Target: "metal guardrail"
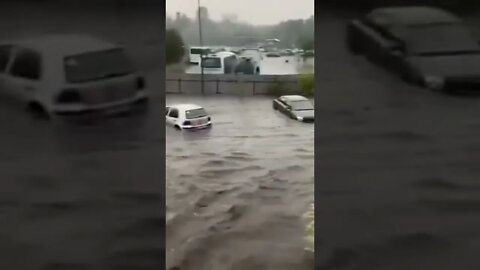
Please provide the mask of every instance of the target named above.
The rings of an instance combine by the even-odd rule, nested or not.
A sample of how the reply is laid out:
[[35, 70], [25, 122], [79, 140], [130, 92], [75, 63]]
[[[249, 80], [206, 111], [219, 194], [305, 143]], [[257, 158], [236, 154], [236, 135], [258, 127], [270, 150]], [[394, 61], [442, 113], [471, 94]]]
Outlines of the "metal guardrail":
[[[220, 83], [248, 83], [252, 84], [252, 95], [261, 94], [256, 92], [256, 85], [259, 84], [285, 83], [298, 83], [300, 80], [277, 80], [276, 78], [272, 80], [259, 80], [227, 79], [204, 79], [203, 81], [206, 83], [216, 83], [216, 94], [222, 94], [220, 91]], [[182, 93], [182, 82], [197, 82], [201, 83], [202, 80], [198, 79], [185, 79], [181, 78], [171, 79], [165, 78], [166, 82], [178, 82], [178, 91], [173, 93]], [[174, 92], [169, 92], [172, 93]]]

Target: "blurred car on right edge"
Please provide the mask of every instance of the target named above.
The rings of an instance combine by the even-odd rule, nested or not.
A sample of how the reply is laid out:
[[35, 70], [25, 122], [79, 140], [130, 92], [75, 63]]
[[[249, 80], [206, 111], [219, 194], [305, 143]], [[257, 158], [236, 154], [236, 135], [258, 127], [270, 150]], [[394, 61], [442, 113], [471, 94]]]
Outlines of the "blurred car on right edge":
[[348, 23], [346, 41], [348, 47], [352, 53], [365, 55], [368, 59], [400, 75], [405, 81], [438, 91], [451, 92], [480, 92], [480, 45], [463, 21], [455, 15], [447, 11], [438, 8], [417, 6], [419, 7], [392, 7], [375, 9], [361, 18], [353, 20]]

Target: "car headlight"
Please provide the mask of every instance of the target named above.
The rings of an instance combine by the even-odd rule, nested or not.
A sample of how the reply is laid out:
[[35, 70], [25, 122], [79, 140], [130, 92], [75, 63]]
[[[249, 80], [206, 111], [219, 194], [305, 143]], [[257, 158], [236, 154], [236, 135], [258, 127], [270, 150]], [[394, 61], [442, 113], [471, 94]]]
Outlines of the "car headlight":
[[297, 116], [297, 120], [302, 121], [303, 121], [303, 117], [299, 116]]
[[445, 79], [441, 77], [435, 76], [426, 76], [424, 79], [425, 84], [428, 88], [436, 90], [442, 90], [445, 84]]

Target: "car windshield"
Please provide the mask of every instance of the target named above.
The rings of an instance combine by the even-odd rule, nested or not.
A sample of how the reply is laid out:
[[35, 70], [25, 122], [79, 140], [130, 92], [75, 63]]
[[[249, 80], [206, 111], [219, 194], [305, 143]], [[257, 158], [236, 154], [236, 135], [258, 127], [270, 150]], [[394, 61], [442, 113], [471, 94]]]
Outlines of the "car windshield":
[[207, 57], [202, 60], [202, 66], [205, 68], [221, 68], [221, 59], [218, 57]]
[[64, 58], [65, 76], [67, 81], [73, 83], [78, 83], [125, 75], [130, 74], [136, 71], [134, 66], [127, 56], [123, 49], [119, 48], [117, 49], [102, 51], [70, 56]]
[[188, 110], [184, 113], [186, 113], [186, 119], [192, 119], [199, 118], [207, 116], [207, 112], [202, 108], [197, 108], [199, 109]]
[[296, 111], [307, 110], [313, 110], [314, 108], [312, 104], [309, 100], [300, 100], [298, 101], [292, 101], [288, 104], [291, 106], [292, 110]]
[[447, 24], [435, 24], [423, 26], [415, 26], [404, 28], [391, 29], [394, 33], [394, 34], [405, 40], [405, 44], [411, 54], [418, 55], [452, 54], [461, 53], [480, 53], [480, 48], [467, 27], [459, 23], [449, 23]]

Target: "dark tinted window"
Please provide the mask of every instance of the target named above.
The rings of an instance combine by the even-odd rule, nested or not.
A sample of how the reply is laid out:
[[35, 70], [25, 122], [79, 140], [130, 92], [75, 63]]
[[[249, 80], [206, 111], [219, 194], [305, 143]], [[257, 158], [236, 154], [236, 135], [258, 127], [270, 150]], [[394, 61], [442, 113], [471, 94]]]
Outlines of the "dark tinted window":
[[292, 108], [292, 109], [296, 111], [303, 110], [313, 110], [314, 108], [311, 102], [307, 100], [300, 100], [298, 101], [290, 101], [289, 104]]
[[254, 74], [255, 68], [254, 64], [252, 63], [251, 63], [250, 59], [243, 59], [242, 61], [238, 63], [238, 64], [235, 68], [235, 73], [252, 74]]
[[208, 54], [212, 51], [209, 49], [205, 49], [193, 48], [195, 49], [191, 49], [190, 52], [192, 54], [202, 54], [202, 50], [204, 55], [207, 54]]
[[178, 118], [178, 116], [179, 114], [177, 109], [172, 109], [170, 112], [169, 116], [173, 118]]
[[203, 108], [199, 108], [199, 109], [190, 110], [186, 111], [186, 119], [193, 119], [207, 116], [207, 113]]
[[136, 71], [136, 69], [124, 50], [120, 48], [117, 49], [94, 52], [77, 55], [73, 55], [65, 58], [64, 61], [66, 79], [68, 82], [77, 83], [90, 81], [114, 77], [130, 74]]
[[40, 79], [41, 73], [41, 58], [39, 54], [33, 51], [29, 50], [21, 50], [16, 54], [15, 59], [10, 72], [13, 76], [34, 80]]
[[11, 56], [12, 47], [8, 45], [3, 45], [5, 46], [0, 46], [0, 73], [4, 73], [6, 70], [9, 60]]
[[407, 46], [410, 52], [419, 54], [426, 53], [446, 53], [453, 52], [451, 53], [461, 52], [478, 51], [480, 48], [477, 43], [472, 34], [467, 27], [461, 24], [437, 24], [439, 25], [420, 26], [404, 28], [399, 28], [393, 29], [394, 34], [405, 40]]
[[217, 57], [207, 57], [202, 60], [202, 66], [205, 68], [221, 68], [221, 59]]
[[233, 56], [226, 57], [224, 60], [224, 69], [226, 74], [231, 73], [232, 73], [235, 66], [237, 62], [237, 60], [236, 56], [232, 55]]

